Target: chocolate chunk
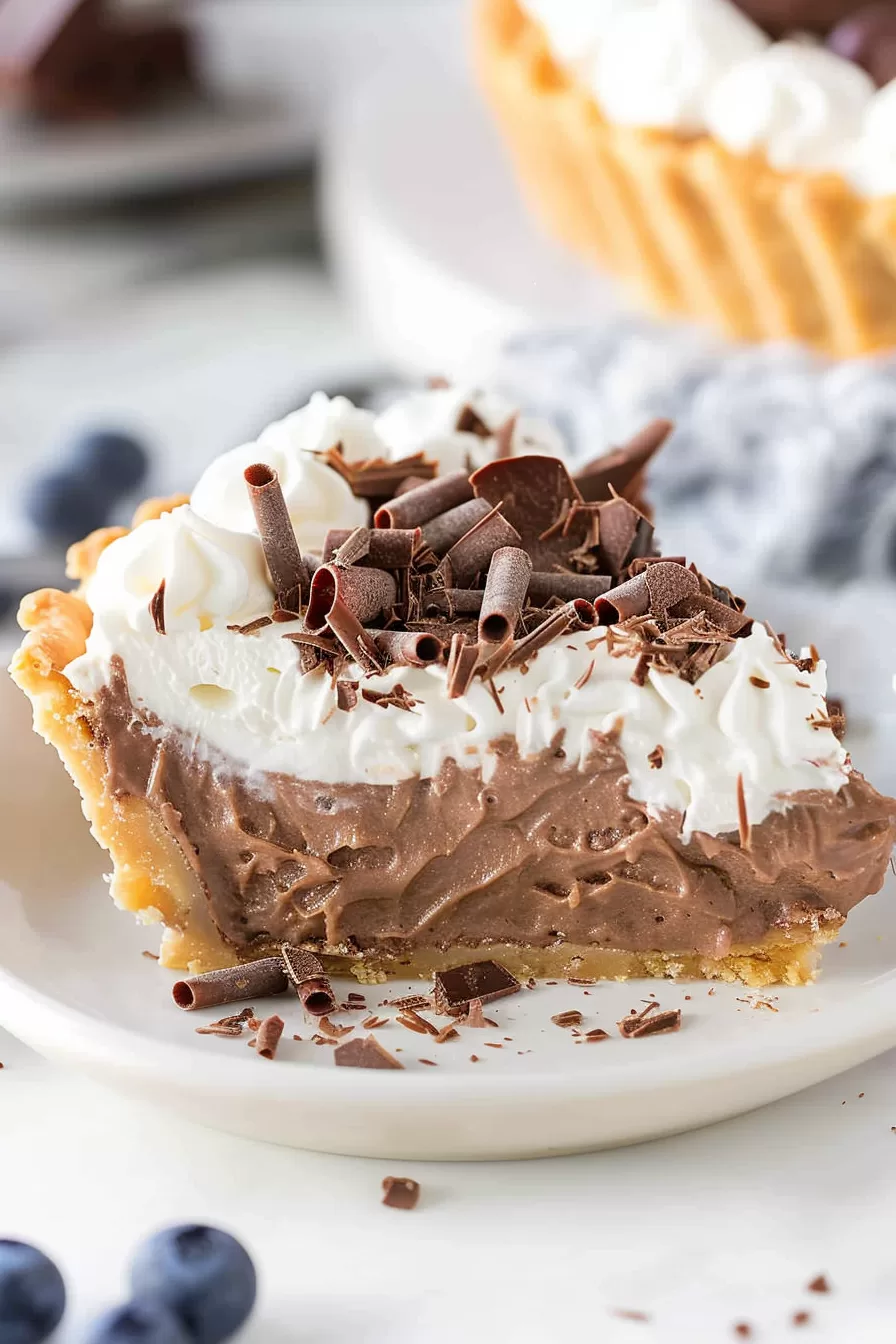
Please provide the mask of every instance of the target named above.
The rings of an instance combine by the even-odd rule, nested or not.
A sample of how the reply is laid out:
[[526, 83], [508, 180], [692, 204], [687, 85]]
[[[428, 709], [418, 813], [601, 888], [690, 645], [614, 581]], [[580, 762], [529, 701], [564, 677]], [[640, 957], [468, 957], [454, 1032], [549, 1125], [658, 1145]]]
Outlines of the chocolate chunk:
[[283, 1019], [277, 1015], [271, 1015], [262, 1021], [258, 1028], [256, 1039], [256, 1051], [262, 1058], [273, 1060], [285, 1025]]
[[487, 499], [470, 499], [434, 518], [422, 526], [422, 540], [433, 552], [436, 556], [441, 557], [479, 521], [492, 511]]
[[375, 633], [373, 637], [376, 646], [388, 659], [390, 663], [406, 666], [423, 667], [439, 661], [445, 650], [445, 643], [434, 634], [420, 631], [402, 631], [388, 630]]
[[555, 639], [569, 632], [592, 628], [596, 621], [596, 610], [586, 599], [578, 598], [559, 608], [538, 625], [530, 634], [517, 642], [507, 663], [509, 667], [521, 666], [543, 647]]
[[479, 639], [487, 643], [501, 643], [515, 634], [520, 618], [532, 570], [532, 562], [524, 550], [514, 547], [502, 547], [493, 554], [489, 567], [478, 627]]
[[434, 981], [434, 1002], [439, 1013], [457, 1016], [467, 1011], [472, 1000], [477, 999], [483, 1004], [515, 993], [521, 989], [519, 981], [500, 964], [487, 959], [436, 973]]
[[397, 586], [391, 574], [387, 570], [357, 566], [343, 568], [334, 564], [326, 564], [317, 570], [311, 582], [310, 594], [306, 616], [306, 626], [313, 634], [325, 630], [334, 607], [339, 602], [362, 624], [380, 616], [394, 605], [397, 597]]
[[584, 542], [589, 524], [586, 516], [573, 515], [575, 522], [566, 530], [561, 522], [569, 516], [573, 505], [583, 500], [562, 462], [556, 458], [538, 455], [527, 455], [494, 460], [476, 471], [470, 479], [476, 496], [487, 499], [493, 506], [500, 506], [503, 515], [519, 534], [519, 544], [530, 556], [538, 571], [550, 571], [555, 564], [565, 564], [571, 550]]
[[577, 574], [566, 572], [533, 572], [530, 577], [528, 592], [529, 600], [534, 604], [546, 603], [555, 597], [565, 601], [579, 597], [593, 602], [613, 586], [612, 577], [594, 574]]
[[616, 625], [633, 617], [645, 614], [650, 607], [650, 589], [644, 572], [611, 589], [595, 601], [595, 611], [600, 625]]
[[393, 499], [379, 508], [374, 517], [376, 528], [411, 528], [419, 526], [473, 498], [473, 490], [467, 472], [459, 471], [448, 475], [438, 477]]
[[576, 473], [574, 480], [585, 502], [601, 502], [609, 500], [614, 493], [630, 499], [634, 497], [641, 474], [668, 438], [674, 427], [671, 421], [656, 418], [625, 445], [589, 462]]
[[443, 558], [436, 572], [446, 587], [472, 586], [480, 576], [487, 573], [493, 555], [498, 548], [519, 546], [520, 536], [497, 507], [492, 509], [477, 522], [451, 548]]
[[659, 1034], [664, 1034], [679, 1031], [681, 1024], [681, 1009], [659, 1011], [659, 1005], [655, 1002], [648, 1005], [639, 1013], [632, 1013], [617, 1023], [621, 1035], [627, 1039], [632, 1039]]
[[411, 1178], [386, 1176], [381, 1184], [384, 1191], [382, 1203], [389, 1207], [404, 1210], [413, 1210], [418, 1203], [420, 1192], [420, 1184]]
[[358, 683], [347, 680], [338, 680], [336, 686], [337, 706], [341, 711], [350, 712], [357, 706], [359, 695]]
[[336, 1000], [328, 978], [319, 959], [310, 951], [282, 943], [280, 950], [281, 966], [301, 1001], [304, 1009], [313, 1016], [324, 1017], [336, 1009]]
[[163, 577], [149, 604], [149, 611], [154, 623], [156, 632], [161, 635], [166, 634], [165, 621], [165, 596], [166, 582]]
[[339, 1066], [355, 1067], [371, 1069], [403, 1069], [404, 1065], [385, 1049], [373, 1035], [356, 1037], [336, 1047], [334, 1051], [334, 1063]]
[[252, 962], [204, 973], [178, 981], [172, 987], [172, 995], [177, 1006], [188, 1011], [243, 1001], [253, 998], [286, 993], [288, 985], [283, 963], [279, 957], [267, 957]]
[[265, 464], [258, 463], [245, 468], [244, 475], [256, 521], [257, 528], [279, 607], [297, 611], [301, 604], [302, 593], [308, 591], [309, 577], [302, 558], [276, 470]]

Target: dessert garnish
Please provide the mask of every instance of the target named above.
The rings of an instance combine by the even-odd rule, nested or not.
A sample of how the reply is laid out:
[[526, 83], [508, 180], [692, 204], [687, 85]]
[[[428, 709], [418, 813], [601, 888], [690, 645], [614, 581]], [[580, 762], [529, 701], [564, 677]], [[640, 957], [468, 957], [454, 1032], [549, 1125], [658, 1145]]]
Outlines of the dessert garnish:
[[419, 1201], [420, 1189], [419, 1183], [410, 1178], [387, 1176], [382, 1181], [383, 1195], [382, 1203], [388, 1207], [405, 1210], [413, 1210]]

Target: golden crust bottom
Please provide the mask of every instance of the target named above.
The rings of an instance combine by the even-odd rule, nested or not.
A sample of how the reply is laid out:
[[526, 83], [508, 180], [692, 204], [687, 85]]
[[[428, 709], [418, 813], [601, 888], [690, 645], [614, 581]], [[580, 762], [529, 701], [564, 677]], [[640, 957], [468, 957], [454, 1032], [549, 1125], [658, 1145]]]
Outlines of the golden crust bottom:
[[842, 357], [896, 345], [896, 197], [866, 201], [840, 177], [775, 172], [762, 157], [735, 157], [707, 135], [688, 138], [607, 123], [586, 91], [554, 64], [540, 29], [513, 0], [476, 0], [475, 52], [482, 82], [506, 138], [531, 207], [551, 231], [579, 253], [619, 276], [653, 310], [705, 319], [739, 340], [798, 339]]
[[[27, 632], [9, 670], [33, 704], [35, 730], [55, 747], [81, 793], [83, 809], [96, 839], [109, 853], [115, 865], [110, 889], [117, 904], [146, 922], [165, 925], [160, 961], [168, 967], [197, 972], [235, 963], [239, 958], [224, 944], [208, 916], [202, 886], [174, 838], [143, 799], [114, 797], [107, 788], [105, 757], [91, 730], [88, 708], [66, 678], [62, 669], [84, 650], [93, 617], [79, 594], [42, 590], [23, 601], [19, 619]], [[428, 978], [436, 971], [479, 958], [495, 957], [521, 978], [564, 978], [568, 976], [621, 980], [637, 977], [737, 980], [757, 989], [774, 983], [805, 984], [814, 977], [820, 945], [834, 938], [843, 921], [828, 915], [784, 931], [774, 931], [755, 946], [736, 947], [721, 961], [693, 954], [635, 953], [569, 945], [528, 949], [514, 945], [415, 951], [414, 955], [387, 957], [378, 952], [350, 957], [343, 948], [320, 949], [334, 972], [350, 973], [363, 983], [378, 983], [390, 977]], [[102, 548], [99, 538], [91, 539], [96, 555]]]

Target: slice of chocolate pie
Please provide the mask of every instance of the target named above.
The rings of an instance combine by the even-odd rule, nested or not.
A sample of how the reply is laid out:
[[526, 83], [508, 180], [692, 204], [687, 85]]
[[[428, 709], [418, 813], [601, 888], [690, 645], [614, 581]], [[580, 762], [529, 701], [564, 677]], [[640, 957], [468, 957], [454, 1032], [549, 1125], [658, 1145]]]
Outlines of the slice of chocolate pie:
[[519, 443], [513, 414], [497, 423], [456, 405], [435, 439], [451, 441], [448, 472], [397, 432], [393, 448], [364, 411], [321, 399], [210, 466], [190, 502], [155, 502], [133, 527], [96, 533], [70, 553], [77, 593], [42, 590], [25, 600], [19, 619], [27, 631], [11, 672], [33, 702], [36, 730], [54, 744], [79, 787], [96, 837], [113, 858], [112, 892], [119, 905], [163, 926], [163, 964], [200, 971], [258, 956], [284, 942], [314, 950], [367, 982], [494, 958], [519, 976], [704, 976], [762, 984], [811, 980], [820, 945], [835, 936], [853, 905], [881, 886], [896, 832], [896, 807], [853, 770], [825, 696], [825, 669], [814, 652], [797, 658], [732, 595], [677, 558], [658, 555], [650, 521], [635, 505], [645, 466], [669, 429], [663, 423], [572, 477], [562, 461]]

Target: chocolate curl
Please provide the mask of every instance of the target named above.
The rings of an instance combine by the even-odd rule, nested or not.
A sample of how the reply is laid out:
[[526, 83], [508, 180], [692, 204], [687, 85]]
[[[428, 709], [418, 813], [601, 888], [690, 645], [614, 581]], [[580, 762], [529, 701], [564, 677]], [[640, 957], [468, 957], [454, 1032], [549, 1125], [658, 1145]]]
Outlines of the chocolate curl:
[[317, 569], [311, 584], [305, 625], [312, 633], [319, 633], [325, 629], [332, 613], [338, 602], [344, 607], [361, 623], [375, 619], [394, 605], [397, 598], [397, 587], [394, 577], [384, 570], [358, 566], [344, 568], [330, 563]]
[[431, 478], [415, 475], [404, 477], [395, 490], [395, 499], [421, 485], [426, 484]]
[[303, 590], [308, 590], [309, 577], [301, 555], [276, 471], [266, 464], [258, 463], [246, 468], [244, 472], [259, 535], [275, 592], [278, 606], [291, 610], [299, 610]]
[[752, 618], [702, 593], [688, 595], [675, 604], [667, 613], [669, 617], [677, 619], [686, 619], [701, 613], [705, 614], [713, 624], [733, 638], [748, 635], [753, 626]]
[[645, 615], [650, 608], [650, 592], [645, 572], [641, 573], [622, 584], [607, 591], [595, 604], [598, 621], [601, 625], [613, 625], [635, 616]]
[[529, 600], [534, 603], [544, 603], [555, 597], [565, 601], [580, 597], [593, 602], [612, 587], [612, 578], [608, 576], [565, 573], [533, 572], [530, 577], [528, 591]]
[[586, 502], [602, 502], [610, 499], [614, 491], [624, 497], [672, 432], [674, 423], [665, 419], [655, 419], [623, 446], [586, 463], [573, 479]]
[[521, 541], [520, 535], [502, 515], [499, 506], [495, 506], [458, 541], [451, 548], [443, 559], [436, 572], [440, 579], [444, 579], [446, 587], [469, 586], [481, 574], [487, 571], [495, 551], [503, 547], [517, 547]]
[[481, 608], [484, 595], [481, 590], [469, 589], [444, 588], [433, 590], [425, 596], [424, 607], [427, 612], [439, 612], [451, 618], [458, 614], [478, 614]]
[[485, 499], [472, 499], [432, 519], [422, 527], [422, 540], [440, 558], [477, 523], [491, 512], [492, 506]]
[[[345, 529], [331, 529], [326, 535], [322, 556], [322, 564], [333, 563], [343, 566], [364, 562], [371, 567], [387, 570], [409, 568], [421, 540], [420, 528], [406, 529], [383, 529], [357, 528], [353, 532]], [[346, 549], [349, 540], [354, 540], [351, 549]]]
[[379, 672], [383, 670], [383, 664], [371, 634], [363, 627], [357, 617], [337, 598], [327, 617], [327, 623], [331, 631], [359, 666], [366, 671]]
[[200, 974], [176, 982], [172, 988], [173, 999], [177, 1006], [187, 1011], [286, 993], [288, 987], [286, 974], [281, 959], [277, 957], [268, 957], [248, 963]]
[[377, 648], [386, 654], [391, 663], [407, 666], [422, 667], [437, 662], [443, 654], [445, 645], [436, 635], [423, 632], [389, 630], [376, 633], [373, 637]]
[[480, 640], [492, 644], [502, 643], [514, 635], [519, 621], [532, 570], [532, 561], [524, 550], [513, 547], [502, 547], [494, 552], [489, 568], [478, 627]]
[[280, 949], [281, 956], [280, 965], [285, 974], [301, 1001], [304, 1009], [313, 1016], [322, 1017], [336, 1010], [336, 1000], [329, 980], [320, 961], [312, 952], [283, 943]]
[[700, 584], [697, 576], [683, 565], [662, 560], [648, 565], [642, 570], [649, 590], [649, 610], [653, 616], [664, 616], [668, 609], [689, 596], [700, 594]]
[[543, 647], [559, 637], [570, 632], [592, 628], [597, 621], [595, 607], [585, 599], [577, 598], [554, 612], [528, 635], [517, 643], [506, 665], [510, 668], [518, 667], [526, 662]]
[[285, 1025], [283, 1019], [277, 1015], [271, 1015], [262, 1021], [258, 1029], [256, 1037], [256, 1051], [262, 1058], [273, 1060]]
[[458, 698], [466, 693], [473, 679], [479, 656], [478, 646], [467, 641], [464, 635], [458, 633], [453, 635], [448, 659], [446, 677], [446, 694], [448, 699]]
[[467, 472], [460, 471], [448, 475], [438, 477], [404, 493], [381, 506], [375, 513], [374, 521], [376, 528], [410, 528], [419, 526], [474, 497]]

